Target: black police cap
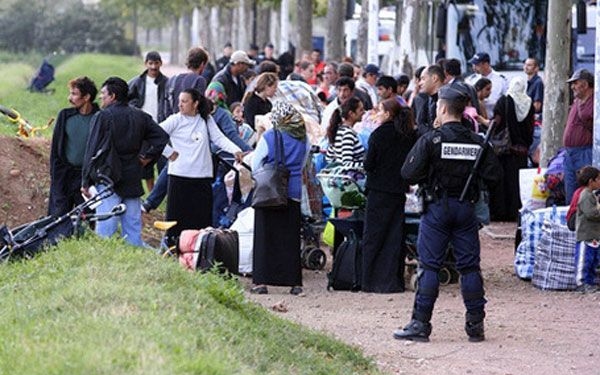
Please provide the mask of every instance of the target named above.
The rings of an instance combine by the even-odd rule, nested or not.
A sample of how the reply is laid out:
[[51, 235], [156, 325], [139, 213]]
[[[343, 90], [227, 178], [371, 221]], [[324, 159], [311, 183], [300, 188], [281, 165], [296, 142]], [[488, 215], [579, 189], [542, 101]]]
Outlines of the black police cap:
[[455, 84], [443, 86], [438, 93], [438, 98], [454, 102], [456, 101], [467, 102], [470, 98], [468, 91], [468, 89], [464, 84], [460, 83], [455, 83]]

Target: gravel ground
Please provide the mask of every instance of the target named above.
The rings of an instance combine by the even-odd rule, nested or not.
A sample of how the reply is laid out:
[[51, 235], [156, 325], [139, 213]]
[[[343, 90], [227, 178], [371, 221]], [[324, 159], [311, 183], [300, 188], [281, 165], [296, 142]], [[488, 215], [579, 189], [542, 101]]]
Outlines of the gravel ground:
[[[487, 303], [486, 342], [469, 344], [464, 329], [464, 309], [458, 283], [442, 286], [432, 319], [433, 331], [429, 343], [402, 342], [393, 339], [391, 331], [409, 322], [414, 295], [412, 291], [399, 294], [381, 294], [342, 292], [330, 292], [326, 290], [326, 273], [330, 265], [323, 271], [304, 271], [304, 296], [294, 297], [288, 294], [288, 288], [269, 288], [269, 295], [247, 295], [252, 299], [277, 315], [330, 335], [359, 348], [372, 357], [383, 371], [390, 374], [560, 374], [600, 374], [600, 350], [596, 328], [600, 325], [600, 293], [584, 295], [573, 292], [558, 292], [542, 291], [517, 278], [513, 271], [514, 237], [515, 223], [494, 223], [481, 233], [482, 253], [482, 269], [485, 281]], [[252, 280], [244, 279], [248, 286]]]

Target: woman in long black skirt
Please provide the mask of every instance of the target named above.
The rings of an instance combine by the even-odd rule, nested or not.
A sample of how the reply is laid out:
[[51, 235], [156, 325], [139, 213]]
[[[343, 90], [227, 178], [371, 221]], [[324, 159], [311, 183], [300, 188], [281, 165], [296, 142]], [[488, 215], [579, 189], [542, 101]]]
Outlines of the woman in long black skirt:
[[383, 293], [404, 292], [404, 266], [405, 251], [403, 237], [404, 211], [408, 186], [401, 176], [400, 171], [408, 153], [416, 141], [416, 136], [410, 108], [402, 107], [395, 97], [381, 102], [378, 106], [377, 119], [381, 124], [370, 136], [368, 149], [364, 165], [367, 175], [366, 187], [368, 191], [362, 253], [363, 257], [361, 290], [366, 292]]
[[167, 230], [167, 237], [174, 242], [183, 229], [201, 229], [211, 225], [212, 205], [212, 194], [211, 181], [213, 177], [213, 167], [210, 146], [211, 141], [222, 149], [235, 155], [236, 159], [241, 160], [243, 151], [221, 132], [210, 114], [211, 106], [207, 99], [194, 89], [185, 89], [179, 96], [179, 112], [170, 116], [159, 125], [169, 134], [172, 148], [165, 148], [162, 154], [170, 160], [168, 167], [169, 180], [166, 219], [177, 221], [177, 225]]
[[[288, 206], [283, 209], [269, 209], [265, 208], [255, 209], [255, 219], [252, 276], [254, 285], [250, 291], [259, 294], [264, 294], [268, 293], [267, 285], [291, 287], [290, 293], [296, 295], [302, 293], [302, 272], [300, 254], [300, 238], [301, 216], [300, 204], [301, 196], [301, 174], [309, 153], [310, 144], [306, 136], [306, 130], [302, 116], [291, 104], [282, 102], [276, 102], [271, 113], [271, 120], [274, 128], [280, 131], [283, 141], [284, 150], [283, 154], [286, 167], [290, 170], [288, 193]], [[274, 130], [270, 129], [264, 133], [257, 145], [253, 158], [252, 169], [257, 170], [263, 162], [271, 163], [274, 159]]]

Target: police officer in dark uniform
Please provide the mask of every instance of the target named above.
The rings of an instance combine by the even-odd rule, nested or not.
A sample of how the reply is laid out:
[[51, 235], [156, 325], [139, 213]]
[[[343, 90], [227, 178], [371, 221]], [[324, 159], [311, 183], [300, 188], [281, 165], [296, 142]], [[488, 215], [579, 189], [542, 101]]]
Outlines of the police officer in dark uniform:
[[[417, 245], [419, 257], [418, 282], [411, 322], [403, 328], [394, 331], [394, 338], [402, 340], [428, 341], [432, 328], [430, 321], [439, 289], [438, 274], [447, 255], [448, 244], [452, 242], [457, 269], [460, 273], [461, 291], [467, 312], [465, 329], [470, 341], [484, 341], [484, 306], [486, 302], [480, 270], [480, 246], [478, 234], [478, 223], [475, 215], [474, 204], [479, 195], [478, 181], [482, 180], [489, 185], [501, 180], [500, 165], [495, 155], [482, 139], [461, 122], [463, 111], [469, 99], [467, 87], [463, 88], [457, 83], [442, 87], [439, 92], [437, 107], [437, 117], [442, 126], [422, 136], [409, 153], [401, 171], [402, 177], [411, 184], [418, 183], [426, 188], [424, 194], [426, 206], [420, 222]], [[480, 152], [481, 159], [471, 184], [467, 187], [465, 197], [461, 199], [463, 190]]]

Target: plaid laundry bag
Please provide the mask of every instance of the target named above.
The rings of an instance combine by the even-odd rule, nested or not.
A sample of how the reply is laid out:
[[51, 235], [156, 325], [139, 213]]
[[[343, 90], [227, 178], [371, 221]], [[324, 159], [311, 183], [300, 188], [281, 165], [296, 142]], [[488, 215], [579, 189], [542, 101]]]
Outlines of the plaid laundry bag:
[[554, 206], [546, 208], [538, 209], [532, 211], [526, 208], [522, 209], [520, 215], [521, 223], [522, 239], [515, 252], [515, 261], [514, 259], [515, 272], [520, 279], [531, 280], [535, 261], [535, 256], [536, 248], [542, 235], [542, 228], [544, 221], [556, 222], [566, 226], [566, 214], [568, 210], [568, 206]]
[[545, 221], [542, 228], [542, 234], [535, 253], [535, 262], [533, 270], [532, 284], [537, 287], [543, 290], [572, 290], [576, 288], [575, 277], [575, 261], [574, 256], [576, 240], [576, 233], [568, 229], [568, 227], [559, 223], [550, 221]]

